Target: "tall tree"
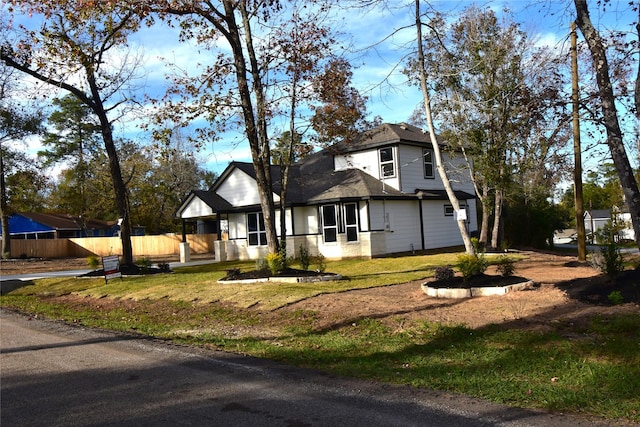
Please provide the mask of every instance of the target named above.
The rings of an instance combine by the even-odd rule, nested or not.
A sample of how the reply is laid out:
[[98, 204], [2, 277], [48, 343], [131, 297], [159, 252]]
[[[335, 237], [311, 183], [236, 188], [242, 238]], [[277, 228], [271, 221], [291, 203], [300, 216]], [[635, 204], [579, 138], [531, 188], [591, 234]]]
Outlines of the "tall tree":
[[348, 143], [368, 126], [366, 119], [366, 100], [351, 83], [353, 75], [350, 63], [341, 58], [334, 58], [326, 64], [322, 72], [318, 73], [314, 81], [314, 89], [320, 103], [312, 107], [313, 113], [311, 124], [316, 133], [317, 142], [325, 146], [344, 141]]
[[[439, 143], [437, 139], [431, 106], [431, 98], [430, 89], [428, 83], [429, 76], [425, 59], [422, 28], [423, 26], [421, 9], [419, 0], [415, 0], [415, 26], [417, 34], [417, 71], [423, 98], [423, 103], [425, 111], [425, 115], [437, 170], [445, 188], [449, 201], [456, 212], [460, 212], [460, 205], [452, 187], [445, 168], [443, 162]], [[456, 221], [467, 253], [474, 255], [475, 251], [466, 227], [466, 218], [460, 217]]]
[[[237, 114], [241, 119], [250, 148], [264, 221], [269, 252], [276, 253], [279, 247], [275, 224], [275, 208], [270, 167], [271, 161], [268, 122], [270, 116], [264, 79], [268, 61], [262, 63], [255, 45], [254, 27], [260, 28], [271, 15], [278, 12], [280, 5], [278, 1], [256, 2], [222, 0], [214, 2], [208, 1], [166, 1], [140, 2], [135, 5], [143, 11], [157, 14], [172, 26], [177, 18], [182, 40], [196, 40], [202, 50], [213, 49], [223, 40], [227, 44], [229, 55], [221, 51], [213, 55], [212, 64], [207, 64], [201, 77], [186, 76], [175, 78], [175, 84], [167, 101], [162, 108], [167, 114], [176, 113], [169, 118], [182, 124], [202, 115], [212, 122], [229, 120]], [[203, 138], [212, 136], [201, 127]], [[234, 84], [228, 84], [231, 75]], [[163, 114], [162, 122], [168, 118]]]
[[[270, 120], [286, 111], [297, 111], [290, 105], [285, 111], [282, 107], [285, 97], [288, 102], [299, 97], [286, 89], [301, 88], [296, 79], [303, 79], [315, 65], [316, 49], [323, 50], [327, 47], [321, 39], [313, 40], [322, 34], [311, 31], [312, 37], [300, 39], [313, 25], [306, 28], [289, 19], [312, 24], [311, 20], [292, 13], [292, 3], [282, 3], [278, 0], [263, 2], [221, 0], [217, 1], [168, 1], [142, 2], [171, 24], [179, 23], [182, 40], [195, 40], [201, 50], [211, 54], [200, 77], [186, 76], [176, 79], [176, 83], [167, 100], [170, 108], [162, 107], [166, 112], [178, 111], [179, 115], [173, 117], [175, 122], [183, 123], [201, 115], [214, 125], [206, 133], [202, 127], [202, 137], [210, 137], [235, 119], [243, 129], [251, 151], [269, 251], [275, 253], [280, 249], [275, 223], [275, 207], [271, 171], [271, 154], [269, 132]], [[328, 7], [325, 2], [307, 2], [298, 12], [313, 14], [316, 8]], [[289, 127], [290, 136], [299, 131]], [[218, 49], [223, 43], [226, 49]], [[289, 80], [283, 83], [285, 75]]]
[[76, 97], [71, 95], [67, 95], [61, 98], [54, 99], [53, 104], [57, 109], [49, 116], [48, 122], [55, 132], [46, 132], [42, 142], [45, 149], [37, 154], [44, 159], [44, 165], [48, 166], [61, 163], [66, 165], [66, 182], [70, 191], [67, 206], [68, 213], [76, 215], [83, 219], [87, 219], [88, 207], [94, 203], [88, 198], [87, 191], [91, 175], [90, 165], [94, 156], [101, 152], [100, 148], [100, 126], [96, 121], [91, 109]]
[[183, 137], [179, 132], [175, 131], [168, 140], [149, 145], [132, 153], [124, 167], [131, 170], [133, 175], [129, 185], [131, 196], [131, 204], [132, 216], [138, 224], [146, 226], [146, 234], [175, 232], [178, 227], [174, 215], [182, 200], [193, 189], [208, 189], [216, 175], [206, 171], [200, 166], [201, 161], [197, 156], [197, 151], [187, 138]]
[[[587, 0], [574, 0], [577, 17], [576, 22], [588, 45], [592, 60], [598, 88], [599, 101], [603, 125], [606, 130], [607, 144], [620, 181], [629, 210], [637, 244], [640, 249], [640, 192], [627, 153], [623, 138], [623, 134], [616, 106], [616, 97], [613, 87], [606, 46], [600, 34], [591, 21]], [[636, 27], [640, 38], [640, 7], [635, 3], [635, 13], [639, 16]], [[635, 91], [636, 109], [639, 96], [640, 84], [636, 80]], [[640, 71], [636, 78], [640, 78]]]
[[330, 36], [331, 31], [323, 25], [323, 9], [305, 14], [301, 12], [307, 9], [304, 3], [293, 2], [289, 5], [292, 15], [284, 20], [281, 25], [277, 25], [270, 45], [266, 48], [278, 59], [271, 62], [279, 65], [272, 66], [274, 75], [280, 71], [284, 77], [281, 85], [283, 110], [288, 110], [288, 130], [282, 133], [276, 141], [278, 151], [274, 153], [274, 161], [280, 168], [280, 246], [280, 252], [286, 256], [286, 210], [290, 169], [296, 158], [313, 150], [311, 144], [302, 144], [302, 135], [304, 131], [300, 127], [308, 128], [308, 121], [301, 117], [300, 113], [313, 97], [310, 81], [318, 71], [321, 62], [330, 55], [330, 49], [333, 41]]
[[[473, 159], [473, 167], [468, 166], [482, 206], [480, 242], [497, 248], [499, 242], [503, 206], [509, 195], [509, 190], [516, 180], [529, 179], [529, 183], [517, 183], [517, 189], [530, 188], [532, 194], [539, 194], [539, 189], [533, 187], [552, 180], [548, 172], [557, 168], [557, 149], [566, 143], [567, 122], [558, 88], [562, 82], [556, 82], [557, 59], [547, 52], [533, 49], [526, 35], [508, 16], [501, 22], [492, 10], [470, 6], [464, 10], [458, 20], [448, 27], [445, 17], [437, 15], [430, 21], [424, 43], [429, 60], [426, 65], [433, 82], [436, 118], [448, 140]], [[494, 223], [489, 236], [490, 218], [493, 213]], [[546, 66], [536, 69], [530, 64], [542, 64]]]
[[[10, 241], [9, 218], [15, 211], [30, 205], [24, 201], [33, 200], [33, 197], [25, 197], [27, 193], [37, 196], [45, 183], [45, 179], [32, 164], [31, 160], [20, 151], [10, 146], [11, 143], [21, 142], [28, 136], [42, 132], [42, 115], [37, 111], [25, 110], [15, 102], [17, 89], [14, 76], [10, 68], [2, 66], [0, 70], [0, 217], [2, 233], [2, 246], [0, 254], [3, 258], [10, 256]], [[19, 201], [23, 202], [22, 206], [18, 205]]]
[[[70, 93], [91, 109], [99, 122], [104, 148], [107, 153], [118, 213], [121, 219], [122, 264], [133, 264], [130, 218], [126, 185], [123, 179], [113, 134], [113, 123], [122, 112], [123, 105], [127, 102], [126, 87], [135, 76], [135, 64], [126, 63], [127, 57], [123, 49], [131, 32], [137, 30], [141, 20], [125, 3], [113, 2], [82, 2], [63, 0], [43, 2], [34, 0], [22, 1], [12, 0], [10, 12], [28, 19], [29, 29], [24, 24], [17, 27], [20, 31], [20, 37], [16, 44], [3, 43], [0, 49], [0, 59], [6, 64], [53, 88], [61, 89]], [[126, 59], [122, 62], [122, 56], [115, 57], [123, 52]]]

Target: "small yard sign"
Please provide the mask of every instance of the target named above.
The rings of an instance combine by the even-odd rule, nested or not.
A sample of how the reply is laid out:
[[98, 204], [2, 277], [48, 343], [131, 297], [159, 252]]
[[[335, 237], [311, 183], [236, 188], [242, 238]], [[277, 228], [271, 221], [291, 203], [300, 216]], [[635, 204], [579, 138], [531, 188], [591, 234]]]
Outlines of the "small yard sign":
[[113, 256], [108, 256], [102, 257], [102, 260], [105, 277], [105, 282], [108, 282], [109, 279], [118, 278], [118, 277], [122, 278], [122, 275], [119, 269], [119, 258], [118, 254]]

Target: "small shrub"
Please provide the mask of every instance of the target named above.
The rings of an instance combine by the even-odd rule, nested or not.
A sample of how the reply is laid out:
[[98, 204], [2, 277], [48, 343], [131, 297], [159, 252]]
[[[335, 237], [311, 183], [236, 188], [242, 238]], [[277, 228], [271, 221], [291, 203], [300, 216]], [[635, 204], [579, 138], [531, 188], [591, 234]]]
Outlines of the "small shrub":
[[515, 260], [505, 255], [501, 255], [503, 256], [498, 257], [497, 264], [497, 269], [500, 274], [505, 277], [508, 277], [513, 275], [516, 269]]
[[135, 263], [139, 268], [140, 266], [141, 271], [144, 272], [148, 271], [152, 264], [150, 259], [146, 257], [142, 257], [142, 258], [137, 259]]
[[472, 237], [470, 240], [475, 253], [480, 254], [485, 252], [484, 247], [484, 246], [477, 237]]
[[286, 268], [285, 264], [285, 259], [281, 253], [269, 253], [266, 257], [266, 262], [269, 269], [272, 274], [276, 275], [282, 272]]
[[170, 264], [167, 262], [160, 262], [157, 264], [159, 269], [164, 272], [166, 272], [170, 271]]
[[464, 254], [459, 256], [458, 257], [458, 261], [456, 265], [462, 274], [464, 279], [467, 280], [476, 275], [482, 274], [486, 270], [487, 266], [486, 259], [482, 256], [475, 255], [469, 254]]
[[615, 290], [608, 294], [607, 299], [614, 305], [618, 305], [623, 303], [623, 298], [622, 294], [619, 290]]
[[436, 280], [449, 280], [453, 278], [454, 277], [454, 273], [453, 269], [449, 266], [443, 266], [435, 268], [434, 272], [434, 276]]
[[92, 256], [87, 257], [87, 263], [91, 269], [95, 270], [98, 269], [99, 265], [100, 265], [100, 261], [99, 257], [95, 255], [90, 255]]
[[300, 265], [303, 270], [308, 270], [311, 260], [310, 254], [308, 249], [302, 245], [300, 245], [298, 253], [298, 261]]
[[268, 268], [268, 266], [267, 262], [264, 258], [260, 258], [255, 261], [255, 269], [258, 270], [263, 270]]
[[226, 270], [226, 274], [225, 278], [231, 280], [235, 279], [240, 273], [240, 269], [238, 268], [231, 268], [233, 269]]
[[324, 255], [320, 254], [318, 254], [318, 255], [314, 257], [314, 262], [316, 266], [316, 272], [323, 273], [326, 271], [326, 261]]
[[591, 259], [591, 263], [593, 267], [599, 270], [603, 273], [611, 277], [614, 277], [624, 270], [624, 259], [619, 248], [615, 242], [611, 241], [605, 245], [600, 246], [600, 250], [599, 253], [594, 253]]
[[286, 240], [282, 239], [280, 241], [278, 253], [280, 255], [282, 262], [282, 269], [281, 271], [287, 268], [289, 264], [289, 259], [287, 256]]

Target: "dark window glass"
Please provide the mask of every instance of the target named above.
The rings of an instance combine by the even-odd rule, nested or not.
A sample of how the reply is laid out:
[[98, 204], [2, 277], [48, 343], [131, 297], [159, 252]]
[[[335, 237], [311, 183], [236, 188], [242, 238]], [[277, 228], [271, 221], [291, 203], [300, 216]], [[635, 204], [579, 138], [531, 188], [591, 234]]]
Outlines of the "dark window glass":
[[424, 168], [425, 178], [434, 178], [434, 172], [433, 151], [428, 149], [424, 150], [423, 154], [424, 162]]

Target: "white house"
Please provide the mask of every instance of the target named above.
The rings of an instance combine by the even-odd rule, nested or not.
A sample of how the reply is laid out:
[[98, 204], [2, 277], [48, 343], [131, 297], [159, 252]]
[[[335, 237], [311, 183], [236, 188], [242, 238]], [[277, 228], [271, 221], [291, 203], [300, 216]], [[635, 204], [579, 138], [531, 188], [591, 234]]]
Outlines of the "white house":
[[[374, 257], [397, 253], [458, 246], [463, 244], [454, 214], [465, 214], [469, 233], [477, 232], [476, 199], [468, 168], [459, 153], [443, 150], [443, 160], [459, 202], [466, 211], [455, 213], [448, 199], [434, 163], [434, 155], [427, 135], [417, 127], [403, 124], [384, 124], [362, 134], [351, 143], [336, 145], [311, 155], [291, 167], [285, 214], [287, 247], [292, 255], [302, 245], [312, 254], [320, 254], [332, 259], [347, 257]], [[185, 221], [197, 221], [199, 232], [218, 231], [223, 238], [215, 243], [216, 260], [258, 259], [267, 255], [266, 238], [254, 171], [252, 163], [232, 162], [208, 191], [193, 191], [183, 202], [175, 215]], [[272, 166], [274, 200], [278, 207], [281, 180], [279, 166]], [[276, 214], [276, 226], [279, 233], [282, 219], [279, 210]]]
[[596, 240], [591, 243], [597, 243], [597, 234], [610, 220], [616, 223], [619, 229], [618, 233], [616, 237], [619, 240], [635, 240], [635, 234], [631, 222], [631, 216], [629, 212], [623, 212], [615, 206], [612, 210], [608, 209], [601, 209], [587, 210], [584, 214], [585, 231], [589, 239], [591, 238], [593, 232], [597, 233], [593, 236]]

